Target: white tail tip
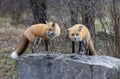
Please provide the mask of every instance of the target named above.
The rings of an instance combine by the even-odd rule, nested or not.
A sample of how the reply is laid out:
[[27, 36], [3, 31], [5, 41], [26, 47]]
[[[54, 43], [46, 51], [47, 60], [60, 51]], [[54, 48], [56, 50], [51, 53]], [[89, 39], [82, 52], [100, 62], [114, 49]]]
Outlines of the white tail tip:
[[17, 59], [19, 57], [16, 52], [12, 52], [11, 57], [13, 59]]

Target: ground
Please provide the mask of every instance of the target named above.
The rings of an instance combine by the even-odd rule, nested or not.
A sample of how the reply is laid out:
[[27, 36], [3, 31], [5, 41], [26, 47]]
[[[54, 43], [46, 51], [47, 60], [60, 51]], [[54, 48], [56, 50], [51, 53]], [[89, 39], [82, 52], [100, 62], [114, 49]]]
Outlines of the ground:
[[19, 24], [16, 28], [16, 26], [10, 24], [10, 19], [7, 19], [3, 18], [1, 19], [0, 20], [0, 79], [17, 79], [16, 76], [17, 76], [16, 67], [16, 60], [12, 60], [10, 57], [11, 52], [15, 49], [14, 47], [16, 46], [19, 40], [17, 39], [22, 35], [20, 34], [24, 31], [25, 27], [22, 27], [24, 26]]

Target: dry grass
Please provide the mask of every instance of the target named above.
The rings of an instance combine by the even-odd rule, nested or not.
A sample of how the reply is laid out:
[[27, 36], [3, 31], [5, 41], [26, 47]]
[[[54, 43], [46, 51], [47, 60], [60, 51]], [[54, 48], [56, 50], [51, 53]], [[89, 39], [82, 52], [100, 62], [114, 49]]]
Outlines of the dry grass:
[[18, 38], [20, 37], [25, 28], [21, 25], [20, 25], [16, 27], [11, 25], [10, 23], [10, 19], [8, 18], [3, 18], [1, 19], [0, 20], [0, 79], [17, 79], [16, 65], [16, 61], [11, 59], [10, 57], [10, 53], [16, 48], [13, 47], [15, 47], [19, 40]]

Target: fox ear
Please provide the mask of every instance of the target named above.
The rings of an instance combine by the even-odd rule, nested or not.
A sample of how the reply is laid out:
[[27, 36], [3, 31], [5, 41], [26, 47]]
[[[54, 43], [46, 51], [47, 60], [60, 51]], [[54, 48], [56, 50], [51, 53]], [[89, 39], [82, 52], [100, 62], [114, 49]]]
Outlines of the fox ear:
[[68, 33], [70, 30], [70, 28], [68, 28], [67, 31]]
[[82, 29], [82, 25], [80, 25], [78, 31], [80, 32]]
[[48, 24], [48, 21], [46, 19], [45, 23]]
[[52, 27], [55, 27], [55, 23], [53, 21]]

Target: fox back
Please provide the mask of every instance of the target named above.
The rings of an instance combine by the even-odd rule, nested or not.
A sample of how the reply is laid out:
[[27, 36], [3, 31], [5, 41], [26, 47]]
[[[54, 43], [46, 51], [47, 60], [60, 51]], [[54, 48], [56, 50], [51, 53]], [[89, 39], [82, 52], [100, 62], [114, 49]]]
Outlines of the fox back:
[[56, 23], [50, 22], [46, 24], [37, 24], [33, 25], [27, 29], [24, 33], [24, 34], [28, 39], [32, 41], [34, 38], [35, 40], [36, 35], [38, 37], [41, 37], [43, 39], [50, 39], [50, 40], [54, 39], [54, 38], [59, 36], [61, 32], [60, 26]]

